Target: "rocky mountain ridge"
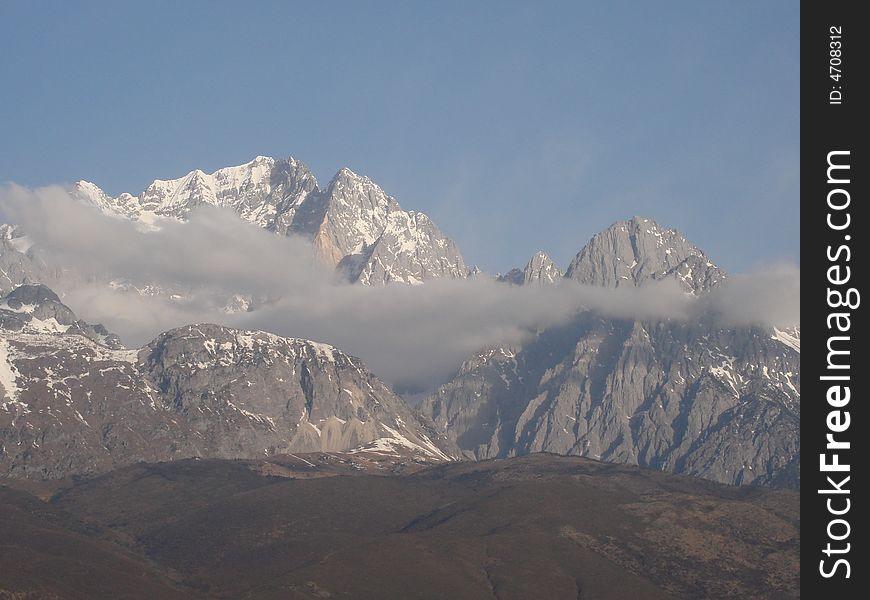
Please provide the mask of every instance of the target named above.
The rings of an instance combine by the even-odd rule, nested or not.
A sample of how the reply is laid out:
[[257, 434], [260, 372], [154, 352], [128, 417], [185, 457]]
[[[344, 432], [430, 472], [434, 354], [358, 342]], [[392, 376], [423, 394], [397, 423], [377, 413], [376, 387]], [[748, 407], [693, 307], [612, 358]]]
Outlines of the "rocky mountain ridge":
[[[800, 357], [800, 327], [780, 330], [769, 326], [731, 327], [704, 316], [693, 322], [608, 319], [587, 311], [569, 325], [542, 331], [520, 347], [487, 348], [464, 362], [452, 379], [424, 400], [419, 410], [472, 459], [506, 457], [541, 451], [582, 456], [699, 476], [730, 484], [760, 483], [799, 487]], [[593, 237], [572, 261], [563, 279], [603, 287], [641, 287], [671, 278], [687, 295], [703, 296], [722, 284], [727, 275], [703, 253], [674, 230], [666, 230], [650, 219], [637, 217], [614, 225]], [[534, 257], [525, 270], [503, 280], [519, 285], [553, 280], [532, 278]]]
[[719, 286], [727, 276], [706, 254], [688, 241], [677, 230], [664, 228], [652, 219], [636, 216], [627, 220], [616, 222], [593, 236], [575, 256], [564, 273], [545, 252], [539, 251], [534, 254], [524, 268], [515, 268], [496, 278], [500, 281], [516, 285], [535, 283], [551, 284], [566, 279], [589, 285], [612, 288], [641, 286], [658, 281], [674, 280], [685, 293], [698, 296]]
[[467, 271], [459, 250], [425, 214], [403, 211], [397, 202], [370, 179], [343, 167], [322, 190], [315, 177], [303, 163], [291, 157], [285, 160], [259, 156], [244, 165], [222, 168], [210, 174], [197, 170], [175, 180], [156, 180], [137, 196], [126, 193], [112, 198], [93, 183], [80, 181], [73, 184], [72, 195], [109, 214], [122, 216], [155, 227], [161, 219], [186, 220], [196, 207], [205, 204], [231, 209], [244, 220], [281, 235], [296, 234], [310, 241], [320, 259], [331, 267], [339, 266], [349, 280], [369, 285], [393, 282], [416, 284], [438, 277], [463, 278]]
[[[375, 449], [425, 447], [438, 431], [438, 452], [478, 459], [545, 451], [586, 456], [700, 476], [723, 482], [799, 485], [800, 328], [730, 327], [701, 316], [695, 323], [616, 320], [585, 313], [567, 326], [539, 332], [522, 347], [481, 349], [423, 403], [419, 421], [387, 387], [356, 384], [360, 392], [388, 399], [389, 409], [382, 415], [373, 400], [357, 418], [333, 380], [336, 370], [301, 370], [300, 355], [317, 364], [318, 351], [287, 347], [278, 337], [200, 325], [167, 332], [152, 342], [148, 361], [131, 360], [119, 340], [60, 311], [54, 320], [38, 317], [11, 295], [0, 308], [0, 326], [4, 326], [4, 388], [17, 385], [19, 368], [50, 360], [51, 352], [21, 360], [32, 348], [54, 347], [62, 338], [73, 372], [44, 389], [53, 401], [85, 370], [78, 353], [116, 366], [99, 372], [113, 374], [98, 384], [130, 389], [140, 405], [166, 407], [185, 418], [166, 426], [161, 439], [185, 439], [180, 455], [243, 456], [252, 447], [264, 452], [347, 449], [368, 444]], [[458, 250], [423, 213], [406, 212], [374, 182], [343, 168], [323, 190], [302, 162], [259, 157], [248, 164], [207, 173], [195, 170], [181, 179], [153, 182], [141, 195], [111, 198], [92, 184], [78, 182], [73, 193], [107, 213], [154, 227], [163, 219], [185, 220], [201, 203], [232, 209], [242, 218], [277, 235], [304, 235], [327, 264], [345, 274], [348, 280], [369, 285], [388, 283], [418, 284], [439, 277], [481, 276], [479, 270], [466, 268]], [[574, 258], [564, 273], [543, 251], [534, 254], [523, 269], [515, 269], [497, 279], [513, 285], [581, 284], [609, 288], [640, 287], [673, 280], [687, 296], [702, 297], [723, 284], [728, 276], [701, 250], [678, 233], [646, 218], [634, 217], [596, 233]], [[0, 289], [58, 277], [19, 230], [6, 224], [0, 230]], [[316, 378], [324, 385], [317, 398], [333, 398], [316, 416], [306, 407]], [[242, 293], [228, 300], [226, 312], [257, 309], [255, 299]], [[131, 456], [151, 457], [144, 445], [125, 441], [117, 445]], [[205, 383], [214, 373], [226, 378], [216, 396]], [[88, 421], [77, 407], [67, 420], [75, 428]], [[7, 389], [2, 409], [11, 414], [16, 405]], [[290, 372], [267, 357], [269, 352], [282, 356]], [[349, 358], [340, 370], [357, 368]], [[237, 427], [236, 441], [225, 439]], [[237, 367], [246, 377], [234, 379]]]
[[541, 251], [537, 251], [530, 259], [523, 269], [515, 268], [502, 275], [497, 276], [498, 281], [516, 285], [541, 284], [551, 284], [555, 283], [563, 278], [563, 272], [545, 252]]
[[570, 326], [545, 331], [523, 347], [489, 349], [466, 361], [455, 376], [422, 403], [421, 411], [436, 424], [437, 430], [450, 436], [470, 459], [505, 457], [542, 451], [590, 457], [610, 462], [633, 464], [735, 484], [760, 483], [799, 487], [800, 411], [799, 349], [781, 339], [781, 332], [762, 328], [726, 329], [710, 325], [609, 320], [586, 314]]
[[593, 236], [571, 262], [564, 276], [581, 283], [606, 287], [641, 286], [651, 282], [670, 278], [676, 280], [683, 290], [695, 296], [709, 291], [722, 283], [726, 275], [705, 254], [674, 229], [665, 229], [651, 219], [634, 216], [630, 220], [615, 223], [603, 231]]
[[425, 461], [442, 461], [450, 458], [433, 440], [405, 403], [365, 368], [360, 360], [326, 344], [212, 325], [191, 325], [166, 332], [141, 349], [126, 349], [102, 327], [84, 324], [45, 286], [21, 286], [0, 301], [0, 472], [8, 477], [56, 478], [100, 472], [142, 460], [157, 461], [199, 456], [248, 458], [288, 452], [364, 450], [388, 455], [409, 454]]

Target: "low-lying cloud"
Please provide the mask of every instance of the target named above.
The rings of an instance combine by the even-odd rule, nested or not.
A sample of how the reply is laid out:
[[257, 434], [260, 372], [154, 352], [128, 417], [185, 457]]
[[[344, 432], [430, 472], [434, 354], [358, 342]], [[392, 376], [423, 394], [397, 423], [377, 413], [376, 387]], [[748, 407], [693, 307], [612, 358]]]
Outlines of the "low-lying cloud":
[[[60, 186], [32, 190], [16, 186], [0, 187], [0, 222], [18, 223], [50, 265], [60, 268], [56, 280], [45, 282], [63, 294], [64, 300], [82, 319], [105, 324], [131, 346], [146, 343], [161, 331], [188, 323], [211, 322], [327, 342], [364, 359], [373, 371], [391, 383], [425, 385], [445, 376], [471, 353], [489, 345], [520, 343], [531, 331], [568, 322], [584, 309], [614, 318], [673, 319], [697, 318], [699, 313], [714, 314], [729, 326], [763, 323], [783, 326], [799, 322], [799, 271], [794, 265], [774, 265], [749, 274], [732, 276], [724, 286], [700, 301], [683, 294], [674, 282], [662, 282], [642, 288], [605, 289], [568, 282], [551, 286], [510, 286], [482, 277], [465, 280], [434, 280], [422, 286], [393, 285], [369, 288], [340, 281], [327, 269], [317, 266], [307, 240], [277, 236], [243, 221], [230, 211], [204, 206], [193, 211], [187, 223], [165, 221], [157, 231], [105, 213], [72, 199]], [[225, 312], [227, 298], [237, 294], [253, 297], [258, 308], [252, 312]], [[134, 293], [127, 287], [158, 286], [176, 295]]]

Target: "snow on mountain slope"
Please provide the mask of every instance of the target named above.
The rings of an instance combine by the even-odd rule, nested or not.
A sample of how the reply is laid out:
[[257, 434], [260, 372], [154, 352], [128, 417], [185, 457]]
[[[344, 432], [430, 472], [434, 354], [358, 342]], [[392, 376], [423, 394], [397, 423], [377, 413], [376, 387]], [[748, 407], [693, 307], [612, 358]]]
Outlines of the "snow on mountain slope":
[[[5, 409], [7, 404], [19, 403], [20, 392], [17, 381], [20, 376], [13, 360], [14, 355], [11, 355], [9, 343], [6, 339], [0, 339], [0, 386], [4, 399], [0, 405], [0, 409]], [[23, 404], [23, 408], [26, 410], [27, 406]]]
[[467, 276], [467, 270], [455, 244], [441, 233], [435, 225], [425, 214], [412, 212], [396, 211], [389, 215], [385, 229], [365, 254], [366, 259], [355, 279], [361, 283], [371, 285], [381, 281], [411, 284], [420, 284], [426, 280], [440, 277], [463, 278]]
[[327, 344], [206, 324], [186, 326], [166, 332], [141, 349], [125, 349], [104, 328], [83, 323], [45, 286], [21, 286], [0, 301], [0, 476], [56, 478], [77, 474], [91, 474], [139, 461], [163, 461], [186, 457], [252, 458], [288, 452], [347, 451], [358, 448], [426, 461], [441, 461], [450, 459], [403, 401], [366, 369], [361, 361]]
[[777, 328], [773, 328], [773, 332], [772, 339], [776, 340], [800, 353], [800, 326], [794, 326], [796, 327], [786, 328], [784, 331]]
[[210, 174], [195, 170], [178, 179], [153, 181], [138, 197], [126, 193], [112, 199], [93, 183], [79, 180], [72, 188], [73, 196], [110, 214], [123, 216], [148, 225], [157, 224], [162, 217], [185, 221], [198, 205], [208, 204], [233, 210], [244, 220], [281, 235], [296, 234], [310, 240], [320, 258], [329, 266], [343, 265], [341, 271], [353, 280], [369, 285], [391, 282], [415, 283], [438, 277], [464, 278], [468, 273], [457, 247], [422, 213], [406, 212], [373, 181], [346, 168], [341, 169], [322, 191], [308, 167], [292, 157], [284, 160], [261, 156], [243, 165], [220, 169]]
[[234, 210], [242, 218], [261, 227], [285, 232], [294, 211], [311, 192], [317, 189], [317, 183], [310, 171], [296, 159], [279, 160], [260, 156], [241, 166], [221, 168], [210, 174], [195, 170], [178, 179], [153, 181], [138, 197], [125, 193], [115, 198], [110, 197], [93, 183], [81, 181], [75, 183], [72, 192], [79, 198], [102, 209], [106, 213], [119, 215], [151, 224], [163, 217], [185, 221], [191, 210], [203, 203]]

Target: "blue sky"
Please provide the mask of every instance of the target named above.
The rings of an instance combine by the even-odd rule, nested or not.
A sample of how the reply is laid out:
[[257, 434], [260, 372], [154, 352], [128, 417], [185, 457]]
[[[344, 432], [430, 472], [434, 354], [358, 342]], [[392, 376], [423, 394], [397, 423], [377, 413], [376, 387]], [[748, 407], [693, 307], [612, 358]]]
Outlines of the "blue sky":
[[563, 267], [590, 236], [613, 222], [638, 213], [677, 228], [727, 270], [744, 271], [759, 263], [799, 258], [799, 23], [797, 2], [264, 2], [0, 2], [0, 180], [34, 186], [88, 179], [112, 193], [141, 191], [150, 180], [246, 162], [256, 155], [295, 156], [308, 164], [324, 185], [342, 165], [371, 177], [406, 208], [425, 211], [458, 243], [468, 263], [502, 272], [525, 262], [535, 249], [546, 249]]

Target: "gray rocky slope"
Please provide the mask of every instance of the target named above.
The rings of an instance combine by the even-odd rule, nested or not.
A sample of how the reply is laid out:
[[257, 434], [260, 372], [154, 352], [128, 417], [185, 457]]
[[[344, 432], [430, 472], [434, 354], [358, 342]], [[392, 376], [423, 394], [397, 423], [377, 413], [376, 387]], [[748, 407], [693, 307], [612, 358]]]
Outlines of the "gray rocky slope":
[[[544, 451], [645, 466], [735, 484], [755, 483], [799, 486], [800, 353], [799, 328], [785, 332], [767, 327], [726, 328], [712, 320], [651, 322], [607, 319], [585, 312], [570, 325], [544, 331], [519, 348], [490, 348], [468, 359], [451, 380], [422, 402], [420, 411], [471, 458], [502, 457]], [[674, 278], [688, 294], [703, 295], [726, 277], [702, 252], [674, 231], [661, 228], [652, 220], [636, 218], [618, 223], [592, 238], [573, 260], [565, 277], [587, 284], [608, 286], [641, 285], [664, 278]]]
[[73, 475], [93, 474], [138, 461], [161, 461], [189, 457], [252, 458], [290, 452], [363, 450], [386, 455], [403, 455], [434, 462], [448, 459], [401, 398], [365, 369], [360, 360], [325, 344], [253, 331], [241, 331], [210, 324], [192, 325], [165, 332], [141, 349], [126, 349], [102, 327], [80, 322], [48, 287], [22, 285], [0, 301], [0, 477], [60, 478]]
[[711, 290], [724, 280], [725, 274], [700, 250], [688, 241], [676, 230], [663, 228], [651, 219], [635, 217], [627, 221], [616, 223], [607, 229], [593, 236], [571, 262], [564, 277], [583, 283], [607, 287], [638, 286], [662, 279], [675, 279], [686, 292], [696, 295]]

